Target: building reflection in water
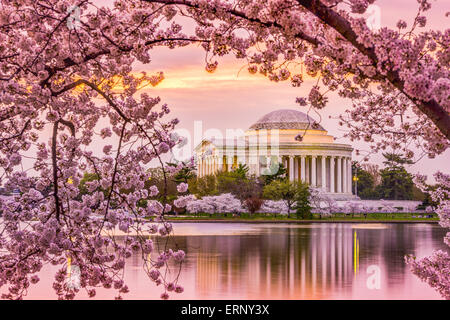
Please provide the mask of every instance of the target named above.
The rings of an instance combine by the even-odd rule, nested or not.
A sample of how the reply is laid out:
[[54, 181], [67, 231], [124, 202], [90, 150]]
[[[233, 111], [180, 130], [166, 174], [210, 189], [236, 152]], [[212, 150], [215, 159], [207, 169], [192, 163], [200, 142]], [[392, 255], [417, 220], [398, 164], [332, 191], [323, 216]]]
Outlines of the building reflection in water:
[[[325, 224], [270, 226], [261, 225], [255, 232], [238, 235], [200, 236], [185, 238], [186, 249], [195, 275], [194, 287], [185, 290], [193, 290], [198, 297], [204, 299], [240, 298], [247, 299], [283, 299], [386, 298], [390, 297], [403, 299], [412, 298], [440, 298], [436, 293], [411, 275], [403, 259], [404, 255], [411, 253], [426, 255], [436, 248], [445, 249], [441, 242], [445, 231], [436, 225], [405, 225], [395, 224], [385, 225], [349, 224]], [[369, 275], [365, 271], [371, 264], [381, 268], [381, 286], [379, 290], [367, 288], [366, 282]], [[183, 270], [183, 278], [189, 277], [193, 270]], [[403, 287], [413, 287], [417, 291], [406, 292]]]
[[[178, 281], [186, 290], [181, 294], [171, 294], [171, 299], [441, 299], [436, 292], [411, 274], [404, 262], [404, 256], [410, 253], [422, 258], [437, 249], [448, 250], [443, 241], [446, 230], [435, 224], [365, 224], [343, 223], [281, 224], [179, 223], [174, 226], [177, 235], [170, 239], [169, 247], [184, 249], [187, 255]], [[141, 256], [137, 254], [129, 258], [125, 273], [125, 279], [131, 291], [124, 298], [133, 299], [158, 299], [163, 289], [150, 281], [143, 270]], [[30, 288], [27, 298], [42, 299], [56, 298], [51, 289], [55, 270], [44, 270], [37, 286]], [[367, 285], [369, 277], [373, 275], [367, 273], [368, 268], [380, 270], [380, 289], [372, 289]], [[109, 299], [116, 295], [112, 290], [98, 289], [96, 298]], [[78, 298], [87, 298], [82, 292]]]

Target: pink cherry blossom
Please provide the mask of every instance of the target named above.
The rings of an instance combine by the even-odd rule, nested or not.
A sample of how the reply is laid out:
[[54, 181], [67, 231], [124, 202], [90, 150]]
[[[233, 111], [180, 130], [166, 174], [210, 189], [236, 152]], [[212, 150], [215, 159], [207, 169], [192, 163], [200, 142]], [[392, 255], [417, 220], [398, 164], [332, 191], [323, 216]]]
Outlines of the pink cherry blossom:
[[188, 184], [186, 183], [180, 183], [177, 187], [177, 191], [181, 193], [183, 193], [187, 191], [188, 189]]
[[[405, 259], [414, 274], [434, 288], [446, 299], [450, 299], [450, 256], [446, 251], [439, 250], [434, 252], [431, 256], [419, 259], [411, 255], [406, 256]], [[435, 190], [429, 191], [425, 182], [426, 176], [417, 175], [416, 181], [423, 191], [430, 192], [432, 201], [438, 203], [438, 207], [433, 210], [438, 214], [440, 219], [439, 224], [445, 228], [450, 228], [450, 175], [438, 172], [434, 175], [438, 186]], [[450, 247], [450, 230], [444, 238], [444, 242]]]
[[[138, 93], [139, 89], [149, 85], [155, 86], [165, 80], [162, 70], [149, 74], [135, 70], [137, 65], [150, 65], [152, 48], [162, 46], [173, 49], [197, 43], [205, 52], [205, 69], [213, 73], [219, 66], [221, 56], [230, 54], [247, 63], [250, 74], [258, 73], [274, 82], [290, 81], [293, 86], [301, 87], [306, 76], [315, 78], [315, 84], [306, 96], [297, 100], [300, 107], [322, 109], [329, 105], [328, 92], [334, 92], [351, 102], [347, 111], [339, 117], [349, 139], [367, 141], [373, 153], [389, 146], [411, 154], [410, 145], [416, 145], [427, 157], [434, 157], [448, 149], [450, 139], [449, 58], [450, 33], [446, 30], [428, 30], [426, 15], [432, 4], [427, 0], [419, 0], [417, 17], [411, 22], [401, 22], [396, 30], [384, 27], [376, 31], [369, 30], [362, 15], [374, 0], [275, 0], [271, 1], [177, 0], [115, 1], [109, 5], [61, 0], [46, 2], [18, 0], [1, 2], [0, 21], [0, 183], [7, 191], [20, 190], [20, 196], [0, 200], [2, 216], [0, 239], [0, 288], [8, 288], [2, 298], [22, 299], [46, 263], [58, 266], [52, 287], [59, 299], [74, 299], [78, 292], [66, 284], [67, 260], [80, 268], [80, 285], [93, 298], [97, 286], [117, 291], [119, 300], [129, 290], [123, 279], [123, 271], [132, 249], [154, 254], [156, 258], [144, 256], [149, 280], [162, 285], [162, 300], [169, 297], [165, 289], [169, 282], [182, 292], [176, 281], [160, 275], [155, 281], [153, 270], [163, 270], [171, 259], [180, 261], [181, 253], [155, 252], [147, 234], [169, 236], [174, 232], [163, 216], [171, 209], [163, 189], [154, 186], [147, 189], [149, 163], [159, 163], [166, 180], [180, 170], [180, 166], [167, 167], [161, 157], [182, 141], [171, 137], [178, 120], [170, 117], [170, 109], [160, 98]], [[426, 261], [410, 261], [414, 272], [438, 289], [443, 296], [449, 297], [448, 256], [438, 251]], [[175, 206], [185, 207], [190, 212], [241, 212], [240, 202], [229, 194], [199, 199], [179, 198]], [[442, 203], [436, 210], [443, 226], [448, 227], [448, 198], [443, 199], [444, 190], [433, 193]], [[79, 22], [66, 10], [76, 4], [80, 12]], [[283, 210], [279, 203], [267, 202], [264, 210]], [[86, 172], [96, 178], [79, 187]], [[185, 32], [179, 20], [187, 21], [195, 27]], [[116, 241], [113, 232], [125, 233], [126, 241]], [[448, 177], [440, 173], [437, 178], [448, 187]], [[25, 159], [32, 159], [32, 170], [24, 169]], [[136, 239], [129, 239], [130, 232], [137, 233]], [[186, 192], [184, 185], [178, 192]]]

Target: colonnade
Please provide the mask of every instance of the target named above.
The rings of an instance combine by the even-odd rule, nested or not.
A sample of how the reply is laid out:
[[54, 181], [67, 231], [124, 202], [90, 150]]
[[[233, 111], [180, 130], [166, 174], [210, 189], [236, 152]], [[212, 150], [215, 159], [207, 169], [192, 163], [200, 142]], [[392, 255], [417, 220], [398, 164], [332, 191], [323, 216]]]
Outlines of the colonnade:
[[197, 165], [198, 176], [201, 177], [203, 176], [217, 173], [219, 171], [231, 171], [233, 163], [237, 160], [233, 159], [233, 161], [226, 161], [226, 156], [222, 159], [217, 156], [210, 155], [202, 158], [198, 158]]
[[347, 156], [307, 155], [300, 155], [298, 156], [291, 155], [287, 156], [282, 156], [283, 165], [287, 168], [287, 173], [290, 181], [299, 180], [303, 181], [316, 188], [321, 188], [324, 192], [337, 193], [351, 193], [352, 182], [351, 161], [351, 157]]
[[[278, 156], [278, 161], [283, 163], [286, 169], [290, 181], [296, 181], [300, 180], [307, 183], [313, 187], [322, 189], [322, 191], [332, 193], [351, 193], [352, 182], [351, 161], [351, 157], [347, 156], [329, 155], [287, 155], [285, 156]], [[237, 165], [237, 157], [222, 157], [210, 155], [198, 159], [197, 164], [198, 176], [201, 177], [207, 175], [214, 174], [219, 171], [231, 171], [233, 165]], [[256, 171], [259, 175], [260, 169], [258, 162]]]

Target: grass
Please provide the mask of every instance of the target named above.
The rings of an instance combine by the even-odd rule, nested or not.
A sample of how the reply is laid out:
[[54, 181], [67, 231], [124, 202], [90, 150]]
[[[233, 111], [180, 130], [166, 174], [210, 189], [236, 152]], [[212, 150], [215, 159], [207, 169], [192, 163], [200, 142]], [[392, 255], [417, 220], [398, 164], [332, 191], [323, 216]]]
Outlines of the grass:
[[[381, 221], [385, 222], [396, 221], [438, 221], [439, 219], [436, 214], [432, 214], [432, 218], [421, 217], [416, 213], [370, 213], [365, 216], [362, 214], [354, 214], [353, 216], [350, 214], [337, 213], [330, 217], [321, 217], [317, 214], [314, 214], [312, 219], [308, 219], [308, 221], [356, 221]], [[207, 221], [210, 220], [239, 221], [298, 221], [305, 221], [296, 217], [295, 213], [289, 218], [285, 215], [262, 214], [258, 213], [251, 215], [247, 213], [244, 213], [239, 216], [228, 213], [229, 214], [219, 213], [210, 214], [204, 213], [193, 215], [171, 216], [166, 216], [167, 219], [176, 221], [177, 220]]]

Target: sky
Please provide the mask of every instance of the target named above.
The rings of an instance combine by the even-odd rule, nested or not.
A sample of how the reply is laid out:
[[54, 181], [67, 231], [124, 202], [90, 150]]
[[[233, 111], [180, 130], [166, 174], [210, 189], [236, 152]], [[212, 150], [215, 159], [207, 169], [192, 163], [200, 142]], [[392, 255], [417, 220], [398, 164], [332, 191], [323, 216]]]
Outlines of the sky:
[[[149, 65], [137, 66], [137, 70], [145, 70], [149, 72], [164, 71], [165, 79], [159, 86], [146, 90], [149, 94], [160, 96], [163, 103], [167, 103], [172, 111], [171, 116], [177, 117], [180, 121], [178, 128], [190, 133], [192, 150], [200, 137], [193, 137], [194, 122], [201, 121], [203, 134], [207, 129], [217, 129], [225, 134], [225, 129], [240, 129], [245, 130], [265, 114], [278, 109], [294, 109], [305, 112], [307, 111], [295, 104], [296, 96], [306, 96], [314, 80], [308, 80], [299, 88], [294, 88], [287, 82], [275, 83], [260, 75], [250, 75], [247, 70], [245, 61], [227, 56], [219, 59], [219, 68], [212, 74], [205, 71], [205, 53], [197, 45], [171, 50], [163, 47], [150, 52], [152, 61]], [[379, 7], [380, 26], [394, 27], [400, 18], [411, 24], [417, 12], [418, 5], [415, 0], [381, 0], [374, 3]], [[320, 112], [321, 124], [332, 135], [337, 138], [336, 143], [350, 143], [350, 141], [342, 137], [343, 131], [335, 118], [350, 106], [350, 100], [343, 99], [335, 95], [329, 95], [329, 105]], [[413, 173], [419, 172], [431, 176], [437, 169], [449, 173], [450, 149], [434, 159], [424, 158], [417, 163], [408, 167], [409, 171]], [[450, 11], [450, 1], [446, 0], [432, 1], [432, 9], [426, 13], [429, 28], [443, 30], [449, 26], [450, 16], [445, 18], [445, 13]], [[371, 156], [370, 162], [382, 166], [383, 156], [380, 154]], [[352, 147], [364, 151], [370, 148], [363, 142], [352, 142]], [[314, 119], [319, 120], [318, 114], [310, 114]], [[193, 27], [189, 23], [184, 26], [188, 30]], [[361, 159], [353, 153], [353, 158], [357, 160]]]
[[[188, 150], [190, 154], [193, 149], [210, 130], [220, 131], [224, 136], [227, 129], [239, 129], [244, 131], [265, 114], [278, 109], [293, 109], [305, 112], [308, 111], [295, 103], [296, 97], [307, 95], [315, 79], [306, 79], [300, 88], [293, 88], [288, 81], [275, 83], [260, 75], [248, 74], [246, 62], [227, 55], [218, 59], [219, 65], [214, 73], [205, 72], [205, 51], [196, 45], [190, 46], [172, 50], [162, 47], [151, 49], [151, 62], [145, 65], [136, 64], [133, 71], [139, 72], [145, 70], [148, 74], [163, 71], [165, 78], [159, 85], [141, 90], [154, 97], [159, 96], [163, 103], [167, 103], [171, 111], [170, 118], [177, 118], [181, 121], [177, 126], [179, 133], [190, 138]], [[351, 105], [351, 101], [330, 94], [328, 106], [320, 111], [321, 114], [309, 113], [316, 120], [320, 120], [320, 124], [333, 136], [337, 138], [336, 143], [346, 143], [363, 152], [370, 149], [365, 142], [351, 142], [343, 137], [344, 129], [338, 125], [337, 116], [345, 111]], [[417, 13], [418, 6], [416, 0], [377, 0], [376, 4], [380, 25], [395, 28], [398, 19], [404, 19], [410, 26]], [[407, 167], [409, 172], [429, 175], [429, 182], [433, 184], [432, 174], [439, 170], [450, 174], [450, 150], [433, 159], [423, 158], [418, 162]], [[432, 0], [432, 9], [426, 13], [428, 23], [427, 28], [443, 30], [450, 25], [450, 16], [445, 18], [445, 13], [450, 11], [450, 0]], [[369, 162], [383, 167], [383, 158], [380, 153], [370, 157]], [[190, 20], [183, 24], [186, 34], [193, 30], [194, 25]], [[51, 132], [49, 128], [39, 139], [45, 142], [50, 136]], [[25, 159], [25, 167], [32, 169], [33, 159]], [[101, 152], [101, 148], [96, 148], [95, 139], [91, 151]], [[100, 121], [98, 128], [108, 125], [106, 120]], [[110, 5], [109, 1], [98, 1], [98, 5]], [[353, 160], [363, 160], [353, 152]], [[194, 135], [194, 124], [201, 128]], [[115, 141], [103, 141], [103, 143], [110, 143]], [[36, 151], [33, 147], [32, 154]]]

